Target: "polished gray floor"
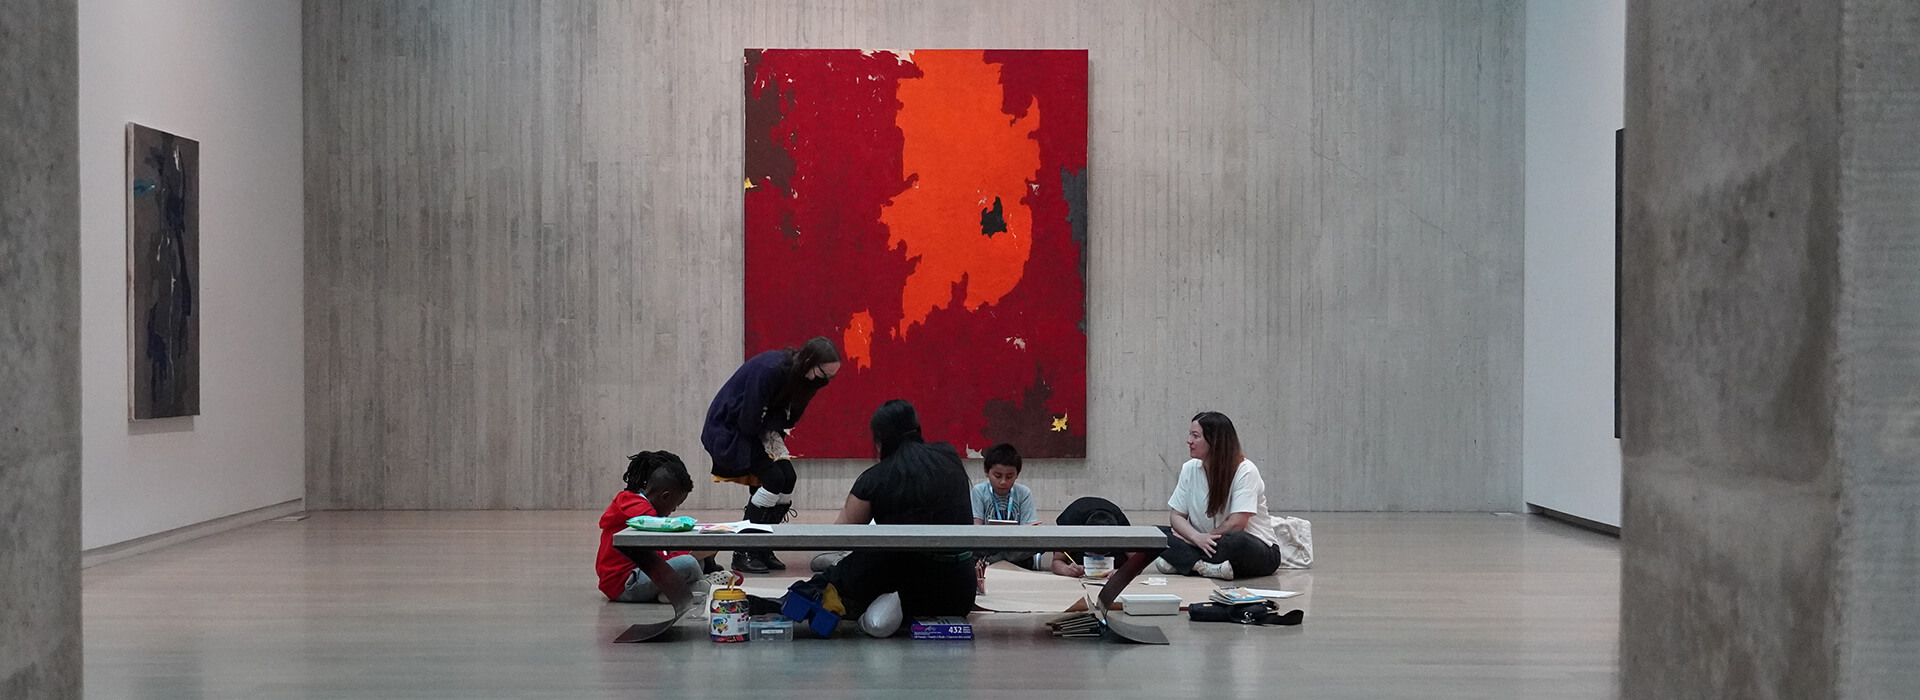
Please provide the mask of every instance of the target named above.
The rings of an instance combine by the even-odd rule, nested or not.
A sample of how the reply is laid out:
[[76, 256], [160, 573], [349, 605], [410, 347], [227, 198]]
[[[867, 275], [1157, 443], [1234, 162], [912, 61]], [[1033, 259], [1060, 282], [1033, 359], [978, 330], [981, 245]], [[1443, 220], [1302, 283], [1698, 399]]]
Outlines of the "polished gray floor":
[[608, 605], [594, 589], [595, 512], [321, 512], [304, 521], [266, 523], [98, 566], [84, 572], [86, 692], [92, 698], [326, 698], [1023, 697], [1106, 697], [1207, 693], [1214, 697], [1612, 698], [1617, 685], [1618, 541], [1536, 517], [1480, 514], [1312, 514], [1319, 562], [1313, 570], [1250, 582], [1310, 591], [1299, 603], [1309, 614], [1299, 628], [1255, 628], [1166, 617], [1133, 618], [1165, 628], [1173, 644], [1154, 647], [1049, 638], [1038, 614], [978, 614], [973, 642], [875, 640], [844, 631], [839, 639], [729, 645], [709, 644], [698, 626], [675, 629], [672, 642], [616, 646], [608, 641], [629, 623], [663, 614], [662, 606]]

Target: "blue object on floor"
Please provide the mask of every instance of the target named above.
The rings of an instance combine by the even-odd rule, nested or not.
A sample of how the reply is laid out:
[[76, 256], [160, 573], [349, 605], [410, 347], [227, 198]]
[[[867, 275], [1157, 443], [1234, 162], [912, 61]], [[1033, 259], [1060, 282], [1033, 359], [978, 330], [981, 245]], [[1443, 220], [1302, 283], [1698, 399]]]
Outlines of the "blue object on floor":
[[781, 614], [795, 622], [806, 622], [811, 630], [822, 637], [830, 637], [841, 620], [841, 616], [826, 609], [817, 602], [800, 595], [789, 592], [785, 597]]

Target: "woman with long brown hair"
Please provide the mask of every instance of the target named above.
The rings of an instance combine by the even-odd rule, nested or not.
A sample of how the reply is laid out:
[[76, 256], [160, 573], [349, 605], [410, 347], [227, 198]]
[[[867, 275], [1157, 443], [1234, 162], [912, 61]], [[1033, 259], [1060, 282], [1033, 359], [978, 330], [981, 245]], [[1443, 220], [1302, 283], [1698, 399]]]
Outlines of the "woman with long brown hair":
[[[712, 401], [703, 426], [702, 443], [712, 459], [714, 481], [729, 481], [749, 486], [750, 500], [743, 513], [748, 521], [770, 524], [781, 522], [791, 508], [792, 494], [798, 478], [785, 445], [786, 432], [795, 426], [817, 391], [827, 385], [842, 365], [837, 349], [824, 337], [814, 337], [797, 349], [791, 348], [760, 353], [743, 364], [721, 388]], [[752, 574], [786, 567], [769, 550], [735, 551], [732, 568]]]
[[1170, 526], [1160, 528], [1169, 533], [1169, 547], [1152, 565], [1160, 573], [1194, 575], [1227, 580], [1269, 575], [1279, 567], [1281, 555], [1268, 510], [1264, 483], [1255, 464], [1246, 459], [1232, 421], [1222, 413], [1208, 411], [1197, 414], [1191, 422], [1187, 441], [1190, 459], [1182, 466], [1175, 489], [1169, 500]]

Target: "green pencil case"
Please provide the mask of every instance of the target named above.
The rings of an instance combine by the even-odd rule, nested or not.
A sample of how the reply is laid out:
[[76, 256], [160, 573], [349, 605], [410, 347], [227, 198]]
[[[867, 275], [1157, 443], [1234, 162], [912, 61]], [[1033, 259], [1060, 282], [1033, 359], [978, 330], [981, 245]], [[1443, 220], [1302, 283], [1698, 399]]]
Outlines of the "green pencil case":
[[667, 532], [678, 532], [691, 531], [695, 526], [696, 522], [694, 518], [686, 516], [667, 518], [655, 516], [640, 516], [628, 519], [628, 528], [646, 531]]

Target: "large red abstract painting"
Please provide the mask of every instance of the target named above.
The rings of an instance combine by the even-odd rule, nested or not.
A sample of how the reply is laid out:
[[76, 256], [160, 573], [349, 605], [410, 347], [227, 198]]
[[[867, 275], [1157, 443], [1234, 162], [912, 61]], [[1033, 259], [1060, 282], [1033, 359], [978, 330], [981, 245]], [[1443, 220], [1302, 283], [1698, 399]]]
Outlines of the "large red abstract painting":
[[884, 401], [900, 397], [916, 405], [928, 441], [950, 441], [967, 453], [1009, 441], [1026, 457], [1084, 457], [1086, 436], [1085, 238], [1086, 234], [1087, 53], [1083, 50], [936, 50], [902, 51], [749, 49], [745, 53], [745, 353], [798, 345], [816, 334], [834, 340], [845, 360], [837, 378], [817, 395], [788, 444], [798, 457], [872, 458], [868, 417]]

